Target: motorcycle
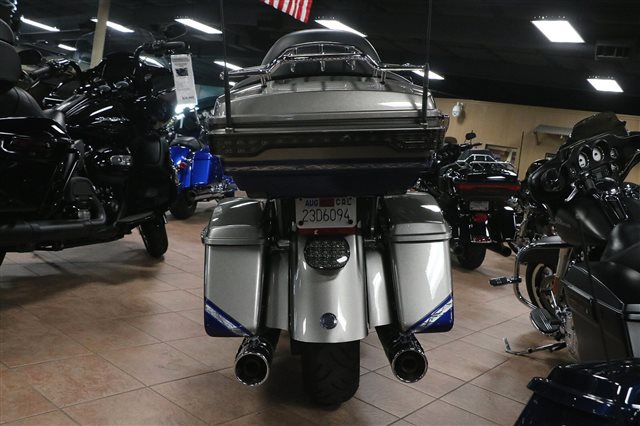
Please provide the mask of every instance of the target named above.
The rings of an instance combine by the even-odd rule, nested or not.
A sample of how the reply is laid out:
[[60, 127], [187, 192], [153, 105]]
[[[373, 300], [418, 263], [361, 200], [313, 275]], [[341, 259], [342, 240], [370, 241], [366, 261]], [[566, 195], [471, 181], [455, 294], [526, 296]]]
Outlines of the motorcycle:
[[452, 249], [460, 265], [466, 269], [475, 269], [483, 263], [487, 248], [505, 257], [511, 255], [512, 249], [503, 243], [511, 244], [516, 234], [514, 205], [512, 201], [520, 189], [520, 184], [510, 163], [498, 161], [490, 151], [472, 149], [481, 144], [471, 142], [477, 136], [472, 132], [466, 135], [466, 143], [459, 145], [450, 142], [437, 153], [435, 168], [421, 177], [416, 189], [428, 192], [436, 197], [453, 232]]
[[289, 332], [293, 354], [301, 356], [303, 383], [312, 400], [321, 404], [338, 404], [351, 398], [359, 386], [360, 342], [375, 328], [397, 379], [412, 383], [425, 376], [429, 362], [414, 333], [447, 332], [453, 325], [453, 304], [449, 255], [450, 233], [435, 199], [429, 194], [407, 193], [433, 151], [441, 146], [449, 118], [437, 109], [429, 92], [395, 73], [423, 67], [384, 65], [369, 41], [352, 33], [329, 30], [309, 30], [290, 33], [276, 42], [258, 67], [228, 71], [230, 78], [245, 77], [217, 101], [208, 127], [211, 149], [221, 157], [225, 170], [250, 197], [226, 199], [219, 203], [201, 237], [205, 246], [204, 311], [205, 329], [210, 336], [243, 338], [234, 363], [237, 380], [251, 387], [266, 382], [281, 329]]
[[[639, 298], [640, 292], [640, 196], [636, 196], [633, 185], [624, 184], [624, 179], [632, 168], [640, 162], [640, 133], [629, 133], [613, 113], [600, 113], [581, 121], [574, 126], [571, 138], [559, 149], [558, 154], [531, 173], [528, 182], [532, 197], [547, 209], [558, 235], [542, 237], [521, 249], [516, 256], [514, 276], [495, 278], [489, 281], [494, 286], [513, 284], [516, 297], [531, 309], [530, 318], [535, 328], [542, 333], [556, 338], [557, 342], [520, 351], [513, 351], [505, 338], [506, 352], [522, 355], [543, 350], [557, 350], [566, 347], [574, 358], [582, 362], [640, 356]], [[531, 300], [524, 297], [520, 290], [519, 268], [524, 262], [530, 270], [540, 272], [527, 275], [527, 289], [536, 297]]]
[[[168, 246], [164, 214], [175, 197], [176, 188], [175, 177], [168, 155], [168, 146], [157, 130], [171, 117], [169, 100], [153, 88], [153, 72], [139, 62], [142, 51], [157, 54], [185, 46], [176, 42], [157, 42], [140, 46], [133, 55], [110, 55], [87, 75], [87, 83], [54, 109], [43, 111], [29, 94], [16, 86], [20, 72], [20, 62], [9, 37], [3, 37], [0, 46], [3, 50], [2, 81], [2, 109], [0, 113], [0, 252], [16, 251], [55, 250], [116, 240], [138, 227], [147, 251], [152, 257], [161, 258]], [[40, 76], [51, 69], [50, 64], [35, 73]]]
[[170, 143], [170, 154], [179, 182], [179, 193], [176, 200], [170, 208], [172, 215], [179, 219], [187, 219], [194, 214], [198, 202], [229, 197], [233, 197], [236, 187], [232, 178], [224, 175], [219, 158], [212, 153], [206, 140], [206, 133], [200, 123], [199, 118], [195, 110], [185, 109], [179, 119], [175, 120], [173, 128], [175, 135]]

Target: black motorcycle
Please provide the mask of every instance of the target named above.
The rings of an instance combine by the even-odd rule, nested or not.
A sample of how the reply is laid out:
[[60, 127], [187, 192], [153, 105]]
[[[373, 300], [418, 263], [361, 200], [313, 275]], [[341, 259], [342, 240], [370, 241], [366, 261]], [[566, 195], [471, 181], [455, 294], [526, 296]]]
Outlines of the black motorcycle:
[[[567, 143], [560, 148], [557, 155], [531, 173], [528, 182], [532, 197], [547, 209], [558, 236], [544, 237], [530, 243], [517, 253], [514, 276], [491, 279], [491, 286], [513, 284], [517, 298], [532, 309], [530, 316], [533, 326], [542, 333], [556, 338], [559, 342], [514, 352], [505, 341], [508, 352], [520, 355], [543, 350], [556, 350], [567, 347], [572, 355], [581, 362], [640, 356], [640, 199], [633, 185], [623, 183], [625, 178], [633, 167], [640, 162], [640, 133], [629, 133], [613, 113], [601, 113], [577, 123]], [[519, 266], [526, 263], [528, 269], [541, 271], [540, 275], [527, 276], [529, 292], [535, 294], [531, 300], [524, 297], [520, 290]]]
[[172, 115], [170, 89], [158, 90], [156, 76], [165, 82], [171, 79], [169, 71], [158, 76], [159, 69], [150, 69], [139, 61], [142, 52], [159, 55], [185, 46], [180, 42], [155, 42], [140, 46], [133, 55], [125, 54], [112, 55], [84, 75], [85, 83], [55, 109], [43, 111], [29, 94], [16, 86], [20, 73], [20, 62], [12, 44], [13, 36], [5, 30], [0, 44], [3, 60], [0, 69], [0, 222], [0, 259], [9, 251], [57, 250], [119, 239], [139, 227], [147, 252], [154, 257], [162, 257], [168, 246], [164, 214], [175, 198], [176, 190], [175, 174], [168, 155], [168, 145], [159, 131]]
[[489, 150], [473, 150], [473, 148], [482, 144], [470, 142], [476, 137], [475, 133], [470, 133], [466, 135], [467, 142], [459, 145], [447, 137], [445, 146], [436, 155], [434, 171], [422, 176], [416, 188], [430, 193], [436, 197], [447, 221], [452, 228], [452, 249], [461, 266], [467, 269], [475, 269], [483, 263], [487, 248], [504, 256], [509, 256], [513, 251], [504, 243], [510, 243], [515, 238], [515, 213], [512, 200], [521, 187], [511, 163], [498, 161]]

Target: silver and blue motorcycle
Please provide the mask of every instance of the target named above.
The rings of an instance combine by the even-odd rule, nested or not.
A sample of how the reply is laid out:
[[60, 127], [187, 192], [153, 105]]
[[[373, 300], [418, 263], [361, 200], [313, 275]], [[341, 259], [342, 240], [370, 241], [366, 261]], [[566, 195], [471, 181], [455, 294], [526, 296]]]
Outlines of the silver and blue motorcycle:
[[225, 171], [250, 198], [228, 198], [219, 203], [201, 237], [205, 247], [205, 328], [210, 336], [243, 337], [235, 361], [236, 378], [246, 385], [256, 386], [266, 382], [280, 331], [288, 332], [293, 353], [301, 355], [304, 386], [314, 401], [324, 404], [342, 403], [353, 396], [359, 385], [360, 342], [375, 328], [397, 378], [405, 382], [417, 382], [427, 373], [428, 361], [414, 333], [448, 332], [453, 326], [453, 304], [449, 246], [450, 230], [433, 196], [422, 193], [407, 193], [442, 144], [449, 118], [437, 109], [428, 91], [397, 74], [424, 67], [384, 65], [368, 40], [350, 33], [327, 30], [307, 30], [289, 34], [276, 42], [259, 66], [228, 72], [229, 76], [244, 78], [218, 100], [209, 124], [209, 141], [213, 151], [221, 157]]

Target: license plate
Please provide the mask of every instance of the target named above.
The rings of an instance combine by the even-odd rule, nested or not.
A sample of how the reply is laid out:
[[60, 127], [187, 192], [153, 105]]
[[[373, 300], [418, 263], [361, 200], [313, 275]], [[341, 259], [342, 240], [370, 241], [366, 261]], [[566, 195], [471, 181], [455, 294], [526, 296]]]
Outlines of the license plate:
[[487, 201], [471, 201], [469, 207], [470, 211], [488, 211], [489, 209], [489, 202]]
[[302, 229], [339, 228], [347, 228], [356, 226], [356, 197], [330, 197], [328, 198], [299, 198], [295, 200], [296, 214], [296, 223], [298, 227]]

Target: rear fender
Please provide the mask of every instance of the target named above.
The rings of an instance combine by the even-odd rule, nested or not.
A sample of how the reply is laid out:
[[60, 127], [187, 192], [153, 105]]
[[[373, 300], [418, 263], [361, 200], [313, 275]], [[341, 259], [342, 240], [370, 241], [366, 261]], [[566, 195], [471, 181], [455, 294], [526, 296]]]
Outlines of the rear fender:
[[[290, 300], [291, 318], [290, 333], [294, 340], [312, 343], [336, 343], [360, 340], [368, 335], [367, 318], [367, 297], [365, 288], [363, 240], [361, 236], [351, 235], [343, 237], [349, 245], [350, 253], [349, 259], [341, 269], [331, 271], [314, 269], [306, 262], [304, 253], [305, 245], [314, 236], [297, 235], [291, 250], [291, 275], [292, 283]], [[335, 319], [332, 323], [325, 318]]]

